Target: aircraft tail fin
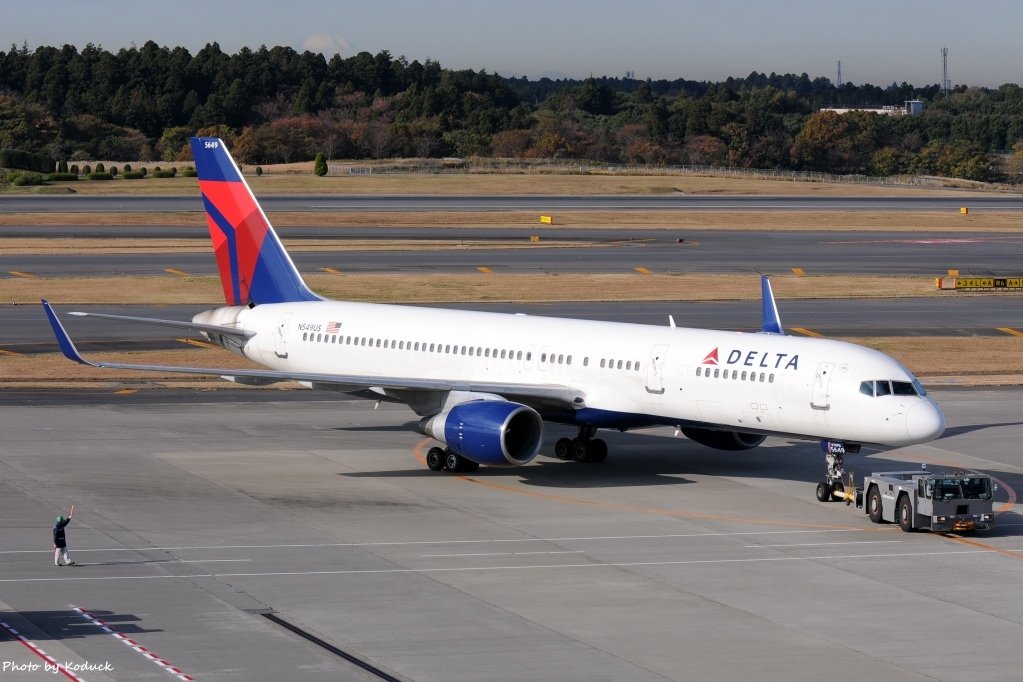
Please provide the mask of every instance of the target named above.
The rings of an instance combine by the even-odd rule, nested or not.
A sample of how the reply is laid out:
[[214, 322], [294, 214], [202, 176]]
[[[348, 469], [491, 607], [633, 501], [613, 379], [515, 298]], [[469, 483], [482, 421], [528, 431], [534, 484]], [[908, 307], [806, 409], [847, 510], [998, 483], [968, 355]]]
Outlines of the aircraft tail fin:
[[239, 169], [220, 138], [189, 138], [195, 161], [201, 192], [225, 297], [227, 305], [243, 305], [322, 300], [308, 288], [241, 174]]

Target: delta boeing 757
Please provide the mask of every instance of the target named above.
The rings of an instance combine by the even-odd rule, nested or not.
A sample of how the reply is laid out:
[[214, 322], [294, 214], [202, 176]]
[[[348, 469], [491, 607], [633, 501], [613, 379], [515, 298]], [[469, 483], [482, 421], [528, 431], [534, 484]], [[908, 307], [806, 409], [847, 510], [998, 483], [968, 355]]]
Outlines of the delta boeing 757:
[[856, 448], [863, 443], [901, 446], [935, 440], [944, 430], [944, 414], [904, 365], [879, 351], [844, 342], [784, 335], [768, 278], [762, 278], [763, 326], [760, 334], [648, 325], [325, 300], [308, 289], [221, 139], [193, 137], [190, 141], [227, 306], [201, 312], [188, 322], [87, 313], [69, 313], [123, 321], [151, 323], [196, 332], [268, 369], [250, 370], [93, 362], [82, 357], [48, 303], [42, 303], [65, 356], [94, 367], [217, 375], [240, 384], [265, 385], [285, 381], [377, 400], [403, 403], [420, 416], [419, 431], [446, 446], [430, 448], [426, 461], [431, 470], [472, 471], [480, 466], [519, 466], [531, 462], [542, 448], [545, 422], [576, 426], [578, 437], [558, 439], [553, 452], [564, 460], [601, 461], [607, 457], [607, 443], [594, 436], [599, 429], [625, 430], [658, 425], [673, 426], [692, 441], [727, 452], [758, 447], [768, 435], [820, 440], [834, 453]]

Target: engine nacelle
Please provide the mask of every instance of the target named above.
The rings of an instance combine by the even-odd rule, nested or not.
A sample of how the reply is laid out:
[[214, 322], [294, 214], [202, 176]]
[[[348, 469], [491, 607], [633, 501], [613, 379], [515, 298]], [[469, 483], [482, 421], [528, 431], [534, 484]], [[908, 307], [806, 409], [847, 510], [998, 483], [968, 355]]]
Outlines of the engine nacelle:
[[687, 427], [680, 430], [689, 439], [708, 447], [720, 450], [731, 451], [739, 451], [752, 449], [762, 444], [767, 436], [731, 431], [720, 431], [698, 428]]
[[419, 432], [432, 437], [445, 444], [458, 454], [474, 462], [490, 466], [519, 466], [531, 462], [538, 454], [543, 440], [543, 421], [537, 412], [528, 406], [512, 402], [491, 399], [465, 402], [455, 405], [445, 412], [423, 419], [419, 426]]

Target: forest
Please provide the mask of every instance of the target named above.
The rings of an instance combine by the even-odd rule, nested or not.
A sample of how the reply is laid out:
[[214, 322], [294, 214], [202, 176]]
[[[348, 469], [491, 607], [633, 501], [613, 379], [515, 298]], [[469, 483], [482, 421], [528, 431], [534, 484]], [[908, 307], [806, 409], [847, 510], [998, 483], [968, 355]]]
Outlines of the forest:
[[[68, 160], [177, 161], [191, 158], [185, 140], [193, 134], [220, 135], [243, 163], [264, 164], [311, 160], [320, 152], [328, 159], [376, 159], [400, 157], [486, 157], [576, 160], [610, 164], [701, 165], [887, 176], [904, 174], [935, 175], [985, 181], [1019, 182], [1023, 155], [1023, 90], [1013, 83], [994, 88], [957, 86], [946, 96], [938, 86], [833, 84], [828, 78], [756, 73], [719, 82], [602, 77], [579, 80], [526, 79], [470, 70], [451, 70], [432, 60], [410, 60], [383, 52], [330, 57], [285, 47], [244, 48], [229, 55], [212, 42], [194, 54], [182, 47], [164, 47], [152, 42], [111, 52], [96, 45], [30, 48], [14, 46], [0, 54], [0, 149], [40, 154], [54, 163]], [[923, 115], [886, 116], [867, 112], [833, 113], [823, 107], [901, 106], [910, 98], [924, 101]], [[1007, 165], [993, 159], [1016, 151]]]

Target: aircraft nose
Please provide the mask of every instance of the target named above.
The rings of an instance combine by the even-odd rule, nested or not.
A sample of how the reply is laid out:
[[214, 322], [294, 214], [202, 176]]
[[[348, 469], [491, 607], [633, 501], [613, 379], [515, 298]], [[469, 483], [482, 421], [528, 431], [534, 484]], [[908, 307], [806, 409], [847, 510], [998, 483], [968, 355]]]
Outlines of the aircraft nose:
[[907, 429], [910, 440], [917, 443], [927, 442], [940, 436], [945, 431], [945, 420], [941, 410], [933, 401], [924, 400], [911, 408], [907, 414]]

